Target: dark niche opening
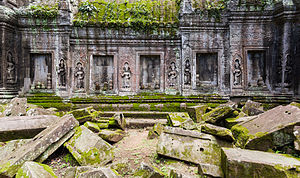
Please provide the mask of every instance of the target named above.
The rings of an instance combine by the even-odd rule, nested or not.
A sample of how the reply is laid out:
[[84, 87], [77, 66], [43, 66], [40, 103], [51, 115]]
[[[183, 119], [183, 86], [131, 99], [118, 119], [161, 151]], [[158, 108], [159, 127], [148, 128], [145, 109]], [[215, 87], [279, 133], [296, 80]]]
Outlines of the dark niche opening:
[[200, 53], [196, 54], [196, 85], [199, 87], [204, 85], [208, 85], [211, 86], [211, 85], [215, 86], [217, 85], [218, 77], [218, 61], [217, 63], [218, 58], [218, 54], [216, 53]]
[[260, 87], [265, 85], [266, 79], [266, 58], [265, 51], [248, 51], [247, 54], [247, 70], [248, 78], [247, 76], [248, 82], [248, 86], [251, 87]]
[[93, 56], [93, 78], [94, 86], [96, 91], [103, 90], [101, 91], [113, 90], [113, 82], [114, 84], [113, 76], [114, 72], [113, 61], [113, 57], [112, 55], [100, 56], [95, 56], [97, 55]]
[[140, 58], [140, 73], [141, 71], [140, 78], [140, 89], [143, 90], [151, 90], [160, 89], [160, 56], [158, 55], [141, 55]]
[[31, 85], [31, 89], [51, 89], [52, 87], [52, 55], [50, 54], [31, 54], [30, 57], [30, 71]]

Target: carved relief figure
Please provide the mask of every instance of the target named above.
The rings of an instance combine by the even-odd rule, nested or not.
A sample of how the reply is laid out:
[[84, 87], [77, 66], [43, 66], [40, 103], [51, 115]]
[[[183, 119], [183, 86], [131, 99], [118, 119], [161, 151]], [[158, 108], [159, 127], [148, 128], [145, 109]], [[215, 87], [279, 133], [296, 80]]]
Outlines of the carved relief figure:
[[66, 86], [66, 68], [64, 59], [61, 59], [59, 65], [58, 71], [59, 81], [59, 86]]
[[188, 58], [185, 62], [184, 75], [184, 84], [187, 85], [191, 85], [191, 68], [189, 59]]
[[168, 74], [170, 84], [169, 85], [170, 87], [174, 87], [176, 84], [176, 82], [178, 74], [176, 69], [177, 69], [175, 62], [171, 62], [170, 69], [169, 73]]
[[125, 62], [124, 64], [123, 71], [121, 75], [121, 76], [123, 80], [123, 84], [122, 88], [130, 88], [130, 86], [131, 72], [128, 62]]
[[10, 83], [14, 83], [15, 81], [15, 65], [14, 58], [11, 52], [8, 52], [7, 59], [7, 69], [6, 67], [7, 73], [7, 82]]
[[242, 73], [240, 61], [239, 59], [235, 59], [234, 66], [233, 74], [234, 78], [234, 80], [233, 85], [236, 86], [241, 85], [241, 75]]
[[74, 73], [76, 80], [76, 86], [79, 90], [80, 89], [84, 88], [84, 80], [85, 74], [84, 69], [81, 62], [78, 62], [76, 67], [75, 70], [75, 75]]

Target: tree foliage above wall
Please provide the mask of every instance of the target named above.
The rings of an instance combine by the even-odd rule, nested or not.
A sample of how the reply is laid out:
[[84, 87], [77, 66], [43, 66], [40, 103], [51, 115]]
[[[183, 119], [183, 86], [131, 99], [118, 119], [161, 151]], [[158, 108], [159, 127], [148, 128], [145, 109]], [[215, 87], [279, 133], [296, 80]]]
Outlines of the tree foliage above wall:
[[106, 28], [113, 28], [128, 27], [132, 28], [136, 30], [141, 30], [145, 31], [153, 30], [157, 28], [162, 26], [166, 27], [177, 27], [178, 23], [178, 15], [180, 7], [180, 0], [149, 0], [129, 1], [125, 0], [121, 2], [111, 1], [113, 2], [108, 2], [104, 0], [97, 0], [90, 2], [91, 1], [82, 2], [79, 6], [78, 12], [75, 16], [74, 25], [80, 26], [89, 25], [95, 25]]

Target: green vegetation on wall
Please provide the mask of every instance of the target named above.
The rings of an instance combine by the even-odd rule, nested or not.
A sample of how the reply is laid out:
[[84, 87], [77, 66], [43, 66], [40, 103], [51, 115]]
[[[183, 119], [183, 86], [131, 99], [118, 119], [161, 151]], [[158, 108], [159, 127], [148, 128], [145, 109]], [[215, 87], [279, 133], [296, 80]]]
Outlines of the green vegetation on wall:
[[58, 3], [56, 3], [56, 4], [52, 6], [50, 5], [39, 5], [41, 4], [33, 5], [29, 6], [29, 8], [26, 15], [32, 17], [42, 19], [52, 19], [57, 17], [58, 13]]
[[192, 5], [196, 12], [200, 12], [202, 14], [206, 13], [206, 11], [209, 18], [213, 18], [217, 20], [217, 21], [220, 20], [221, 16], [221, 11], [227, 7], [227, 3], [231, 0], [193, 0], [192, 3]]
[[92, 2], [88, 1], [80, 3], [78, 12], [75, 17], [74, 21], [74, 25], [78, 26], [89, 25], [96, 25], [105, 28], [120, 28], [129, 27], [135, 30], [142, 31], [152, 31], [157, 29], [160, 27], [169, 27], [173, 28], [178, 26], [178, 16], [180, 5], [180, 0], [166, 0], [162, 1], [156, 0], [142, 0], [130, 2], [126, 0], [122, 2], [107, 2], [103, 0], [96, 0]]

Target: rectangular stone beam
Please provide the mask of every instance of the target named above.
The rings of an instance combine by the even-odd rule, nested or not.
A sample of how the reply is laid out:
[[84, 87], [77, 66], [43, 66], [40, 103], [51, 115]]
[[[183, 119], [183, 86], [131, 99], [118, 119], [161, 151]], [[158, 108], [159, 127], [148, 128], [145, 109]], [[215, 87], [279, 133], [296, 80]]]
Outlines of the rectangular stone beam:
[[6, 177], [4, 176], [12, 177], [16, 174], [18, 170], [26, 161], [30, 161], [34, 160], [40, 156], [44, 152], [48, 149], [47, 148], [57, 141], [79, 124], [77, 120], [71, 115], [66, 115], [55, 122], [46, 129], [41, 132], [37, 135], [30, 141], [19, 148], [15, 150], [15, 152], [0, 161], [0, 176]]
[[24, 116], [4, 117], [0, 118], [0, 141], [2, 142], [11, 140], [18, 139], [32, 138], [40, 132], [58, 120], [60, 119], [56, 116], [52, 115], [41, 115], [37, 116]]

